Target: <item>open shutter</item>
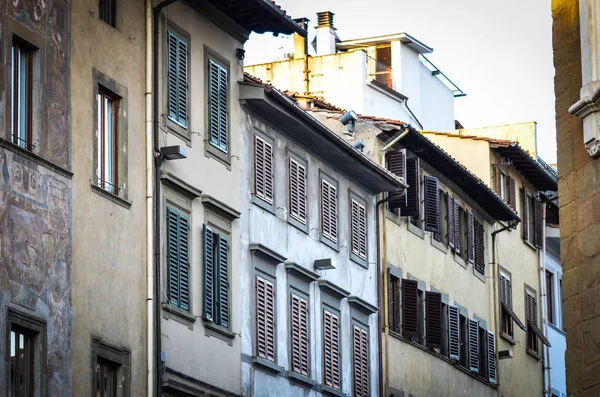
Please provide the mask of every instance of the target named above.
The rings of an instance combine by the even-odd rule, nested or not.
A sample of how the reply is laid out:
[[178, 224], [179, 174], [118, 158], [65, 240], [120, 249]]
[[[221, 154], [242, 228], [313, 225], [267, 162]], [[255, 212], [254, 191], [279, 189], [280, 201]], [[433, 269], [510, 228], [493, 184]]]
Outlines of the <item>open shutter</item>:
[[509, 206], [511, 206], [515, 211], [516, 209], [516, 185], [515, 181], [512, 177], [508, 176], [509, 186]]
[[257, 329], [256, 344], [256, 353], [258, 357], [274, 362], [275, 358], [275, 314], [274, 310], [275, 294], [275, 288], [273, 283], [259, 276], [256, 276], [256, 325]]
[[255, 194], [262, 199], [270, 203], [273, 203], [273, 165], [272, 160], [273, 156], [272, 149], [272, 145], [258, 136], [255, 136]]
[[488, 352], [487, 354], [488, 364], [489, 382], [494, 384], [497, 383], [496, 372], [496, 346], [495, 335], [492, 331], [487, 331], [487, 346]]
[[536, 197], [535, 202], [535, 246], [540, 249], [543, 247], [543, 221], [542, 204], [540, 199]]
[[[390, 151], [386, 153], [387, 169], [398, 177], [399, 177], [406, 181], [406, 149], [395, 151]], [[388, 205], [392, 209], [406, 206], [406, 195], [404, 189], [397, 193], [390, 193], [388, 197], [389, 198]]]
[[407, 338], [412, 338], [416, 340], [418, 337], [418, 282], [414, 280], [402, 279], [402, 302], [403, 306], [402, 310], [403, 318], [403, 336]]
[[209, 115], [208, 120], [209, 140], [211, 144], [227, 154], [228, 149], [228, 104], [227, 106], [228, 98], [228, 73], [226, 69], [211, 59], [208, 59], [208, 99]]
[[525, 188], [521, 188], [521, 196], [522, 222], [521, 220], [522, 228], [522, 235], [523, 239], [527, 241], [529, 238], [529, 216], [528, 199]]
[[419, 159], [417, 158], [406, 159], [406, 168], [407, 182], [409, 186], [406, 194], [407, 198], [405, 207], [400, 206], [400, 216], [407, 216], [418, 217], [420, 214], [420, 176]]
[[219, 310], [219, 325], [228, 328], [229, 324], [230, 298], [229, 300], [229, 279], [228, 260], [229, 246], [227, 237], [222, 235], [214, 235], [219, 237], [218, 253], [219, 293], [219, 302], [218, 306]]
[[494, 165], [494, 188], [495, 192], [499, 195], [501, 194], [501, 181], [500, 170], [498, 165]]
[[453, 213], [454, 217], [454, 249], [457, 254], [461, 254], [461, 240], [460, 231], [461, 233], [460, 226], [460, 212], [458, 203], [455, 199], [454, 202], [454, 209]]
[[455, 234], [454, 230], [455, 224], [454, 217], [455, 219], [454, 208], [455, 208], [454, 203], [454, 197], [448, 197], [447, 204], [447, 225], [448, 241], [448, 245], [453, 249], [455, 245]]
[[472, 319], [468, 319], [468, 343], [469, 365], [470, 371], [475, 372], [479, 372], [479, 325], [477, 320]]
[[449, 358], [453, 360], [460, 360], [460, 327], [459, 310], [457, 306], [448, 305], [448, 336]]
[[210, 321], [215, 321], [214, 310], [214, 296], [215, 274], [214, 270], [216, 258], [215, 251], [215, 236], [211, 227], [204, 224], [204, 318]]
[[437, 233], [439, 232], [439, 198], [438, 179], [430, 176], [425, 176], [424, 179], [425, 211], [425, 231]]
[[440, 293], [434, 292], [426, 292], [426, 325], [427, 347], [434, 349], [441, 349], [442, 345], [442, 331], [441, 327], [442, 315], [442, 298]]
[[167, 86], [168, 118], [184, 128], [187, 128], [188, 120], [187, 121], [188, 106], [187, 102], [188, 94], [188, 75], [187, 71], [188, 65], [188, 47], [186, 42], [171, 32], [168, 32], [168, 54], [167, 75], [168, 75]]
[[180, 214], [179, 219], [179, 273], [180, 295], [180, 302], [179, 306], [182, 310], [189, 311], [190, 307], [189, 268], [190, 268], [189, 257], [189, 218], [184, 215]]
[[333, 242], [337, 242], [337, 189], [334, 185], [330, 185], [329, 193], [330, 223], [330, 236]]
[[368, 336], [367, 331], [355, 325], [353, 328], [353, 349], [354, 355], [353, 359], [354, 375], [354, 397], [369, 397], [369, 378], [368, 373], [369, 369], [368, 360]]
[[335, 389], [340, 390], [341, 386], [340, 375], [340, 363], [339, 340], [339, 317], [331, 312], [325, 310], [323, 311], [324, 319], [324, 384]]
[[306, 224], [306, 176], [305, 167], [290, 157], [289, 171], [290, 215], [301, 223]]
[[337, 188], [332, 184], [323, 179], [322, 178], [321, 187], [322, 223], [322, 231], [323, 235], [332, 241], [337, 243]]
[[170, 304], [179, 307], [180, 297], [179, 270], [179, 213], [167, 207], [167, 266], [168, 270], [167, 274], [168, 282], [168, 291]]
[[467, 213], [467, 256], [468, 262], [473, 263], [475, 259], [475, 232], [474, 217], [472, 211], [468, 210]]
[[308, 332], [308, 305], [306, 300], [294, 294], [291, 294], [290, 308], [291, 322], [291, 369], [295, 372], [307, 376], [309, 375], [309, 368], [308, 353], [309, 349]]
[[353, 200], [351, 200], [351, 238], [352, 252], [356, 255], [363, 259], [366, 259], [366, 210], [364, 206]]
[[483, 224], [476, 220], [473, 222], [474, 234], [474, 256], [475, 270], [484, 276], [485, 272], [485, 258], [484, 235], [484, 231]]

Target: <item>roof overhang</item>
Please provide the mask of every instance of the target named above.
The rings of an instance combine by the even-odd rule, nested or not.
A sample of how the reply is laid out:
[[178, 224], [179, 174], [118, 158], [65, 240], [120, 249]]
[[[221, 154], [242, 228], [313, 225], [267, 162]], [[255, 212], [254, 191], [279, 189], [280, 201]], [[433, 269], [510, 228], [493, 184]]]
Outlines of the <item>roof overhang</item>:
[[383, 192], [394, 192], [407, 187], [402, 181], [357, 150], [345, 140], [329, 129], [301, 108], [292, 100], [282, 93], [270, 86], [264, 86], [252, 84], [240, 84], [240, 99], [244, 108], [276, 127], [279, 132], [325, 161], [349, 178], [354, 180], [372, 194]]
[[536, 189], [542, 191], [558, 191], [558, 180], [553, 176], [535, 159], [515, 142], [508, 144], [490, 142], [490, 147], [503, 157], [509, 159], [514, 167], [518, 171], [535, 186]]
[[404, 32], [401, 33], [364, 38], [342, 41], [336, 45], [338, 50], [348, 50], [361, 48], [390, 43], [394, 41], [399, 41], [406, 45], [420, 54], [427, 54], [433, 52], [433, 48], [426, 45], [412, 36]]

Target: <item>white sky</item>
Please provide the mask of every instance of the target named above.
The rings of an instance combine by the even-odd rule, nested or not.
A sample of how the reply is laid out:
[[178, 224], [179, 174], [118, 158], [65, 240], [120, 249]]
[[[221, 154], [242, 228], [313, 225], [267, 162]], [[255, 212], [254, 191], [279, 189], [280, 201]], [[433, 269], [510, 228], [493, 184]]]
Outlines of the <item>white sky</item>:
[[[334, 23], [342, 40], [402, 32], [407, 32], [435, 50], [427, 57], [466, 93], [467, 97], [455, 98], [455, 117], [467, 128], [536, 120], [538, 124], [538, 154], [550, 163], [556, 162], [556, 151], [552, 47], [552, 25], [550, 0], [369, 0], [275, 0], [292, 18], [309, 17], [309, 39], [314, 37], [317, 12], [329, 10], [335, 14]], [[282, 58], [284, 52], [293, 52], [290, 37], [282, 36], [276, 38], [269, 33], [262, 35], [253, 35], [247, 44], [245, 64], [253, 64]]]

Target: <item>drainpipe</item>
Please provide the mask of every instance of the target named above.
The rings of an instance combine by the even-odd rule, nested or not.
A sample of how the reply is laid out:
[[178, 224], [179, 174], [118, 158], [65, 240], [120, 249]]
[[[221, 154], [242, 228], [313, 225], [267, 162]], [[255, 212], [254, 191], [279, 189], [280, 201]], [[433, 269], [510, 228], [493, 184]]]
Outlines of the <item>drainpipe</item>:
[[[549, 339], [548, 323], [547, 286], [545, 282], [546, 266], [545, 267], [546, 255], [546, 204], [544, 201], [542, 208], [542, 249], [540, 253], [540, 283], [542, 294], [542, 321], [544, 325], [544, 333], [547, 339]], [[548, 396], [552, 396], [551, 377], [550, 350], [549, 346], [545, 346], [547, 360], [546, 364], [547, 388], [546, 392]]]

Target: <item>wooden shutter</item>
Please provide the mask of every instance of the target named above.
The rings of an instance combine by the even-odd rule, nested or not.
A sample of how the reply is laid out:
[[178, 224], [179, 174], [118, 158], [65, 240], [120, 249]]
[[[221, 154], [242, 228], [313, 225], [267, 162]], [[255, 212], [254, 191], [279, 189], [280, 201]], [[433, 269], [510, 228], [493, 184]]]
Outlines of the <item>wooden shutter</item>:
[[457, 306], [448, 305], [448, 338], [449, 358], [455, 360], [460, 360], [460, 325], [459, 310]]
[[363, 259], [366, 259], [367, 247], [366, 222], [366, 209], [364, 205], [360, 204], [354, 200], [351, 200], [351, 244], [353, 253]]
[[536, 197], [535, 202], [535, 220], [534, 218], [535, 224], [535, 246], [540, 249], [543, 247], [543, 217], [542, 204], [540, 199]]
[[495, 335], [492, 331], [487, 331], [487, 347], [488, 351], [487, 354], [488, 366], [489, 382], [494, 384], [497, 382], [496, 375], [496, 356]]
[[255, 192], [256, 196], [272, 204], [273, 202], [273, 158], [272, 145], [268, 142], [257, 136], [255, 136]]
[[290, 215], [295, 219], [304, 224], [306, 223], [307, 214], [306, 211], [306, 172], [305, 167], [294, 159], [290, 158], [289, 165], [289, 185]]
[[440, 293], [434, 292], [426, 292], [426, 327], [427, 347], [434, 349], [441, 349], [442, 345], [442, 331], [441, 327], [442, 319], [442, 297]]
[[413, 338], [416, 340], [418, 337], [418, 332], [419, 328], [418, 323], [419, 304], [418, 293], [418, 282], [414, 280], [403, 279], [402, 282], [403, 325], [403, 336], [407, 338]]
[[228, 257], [229, 249], [228, 238], [223, 235], [219, 235], [215, 234], [215, 238], [217, 235], [219, 240], [218, 249], [218, 280], [219, 288], [218, 286], [219, 301], [217, 306], [218, 310], [218, 324], [226, 328], [229, 328], [229, 312], [230, 308], [229, 289], [229, 284]]
[[339, 346], [340, 342], [339, 337], [339, 317], [331, 312], [325, 310], [323, 311], [324, 321], [324, 384], [335, 389], [339, 390], [341, 389], [340, 360], [340, 353]]
[[257, 356], [263, 359], [275, 362], [275, 288], [273, 283], [257, 275], [256, 278], [256, 352]]
[[484, 276], [485, 272], [485, 257], [484, 234], [484, 229], [483, 224], [476, 220], [474, 220], [473, 225], [474, 231], [474, 235], [473, 239], [474, 243], [474, 258], [475, 270]]
[[425, 231], [437, 233], [439, 232], [440, 225], [439, 212], [439, 198], [438, 179], [430, 176], [425, 176], [424, 179], [425, 211]]
[[209, 58], [208, 63], [208, 106], [209, 112], [208, 119], [209, 143], [227, 154], [228, 150], [228, 71], [222, 66]]
[[189, 219], [184, 215], [170, 208], [167, 208], [167, 262], [168, 272], [167, 277], [169, 300], [171, 304], [188, 312], [190, 303], [189, 292]]
[[512, 308], [512, 290], [511, 283], [510, 279], [504, 277], [501, 273], [500, 277], [501, 297], [501, 302], [505, 303], [509, 308]]
[[208, 226], [204, 224], [204, 318], [210, 321], [216, 321], [214, 310], [215, 306], [214, 298], [215, 286], [215, 263], [218, 259], [215, 251], [216, 237], [212, 229]]
[[418, 217], [420, 214], [420, 176], [419, 159], [417, 158], [406, 159], [406, 168], [407, 182], [409, 186], [406, 195], [406, 205], [400, 207], [400, 216], [407, 216]]
[[454, 208], [455, 208], [454, 203], [454, 197], [448, 197], [447, 204], [447, 225], [448, 245], [453, 249], [455, 245], [455, 234], [454, 230], [455, 224], [454, 217], [455, 219]]
[[367, 331], [355, 325], [353, 327], [353, 348], [354, 390], [354, 397], [369, 397], [369, 377], [368, 370], [369, 372], [368, 357], [368, 336]]
[[307, 300], [294, 294], [290, 294], [291, 337], [291, 370], [305, 376], [309, 376], [309, 357], [308, 320], [308, 305]]
[[498, 165], [494, 165], [494, 182], [495, 192], [499, 195], [501, 195], [501, 177], [500, 175], [501, 173]]
[[521, 197], [522, 219], [522, 231], [523, 239], [527, 241], [529, 240], [529, 202], [526, 189], [522, 188], [521, 191]]
[[321, 180], [321, 202], [322, 210], [321, 214], [322, 234], [333, 242], [337, 242], [337, 188], [332, 184], [323, 179]]
[[526, 320], [531, 322], [535, 324], [537, 324], [537, 308], [535, 296], [533, 296], [530, 292], [526, 293]]
[[516, 210], [516, 185], [515, 181], [512, 177], [508, 176], [507, 176], [509, 183], [509, 198], [508, 202], [511, 207], [515, 210]]
[[187, 128], [188, 120], [188, 75], [187, 71], [188, 65], [188, 46], [186, 42], [171, 32], [168, 32], [168, 40], [167, 87], [168, 118], [184, 128]]
[[467, 210], [467, 258], [468, 262], [473, 263], [475, 259], [475, 232], [474, 217], [472, 211]]
[[391, 275], [388, 268], [388, 276], [389, 284], [388, 288], [389, 300], [389, 306], [388, 311], [390, 330], [397, 333], [400, 333], [400, 321], [399, 317], [400, 311], [399, 312], [400, 298], [400, 283], [399, 279]]
[[458, 203], [455, 199], [454, 202], [454, 249], [457, 254], [461, 254], [461, 238], [460, 231], [461, 233], [460, 226], [460, 208]]
[[479, 325], [477, 320], [472, 319], [468, 319], [468, 345], [469, 365], [470, 371], [475, 372], [479, 372]]
[[[390, 151], [386, 153], [386, 157], [387, 169], [398, 177], [402, 178], [403, 181], [406, 181], [406, 150]], [[388, 206], [392, 209], [403, 207], [406, 205], [406, 195], [404, 189], [396, 193], [390, 193], [388, 197]]]

